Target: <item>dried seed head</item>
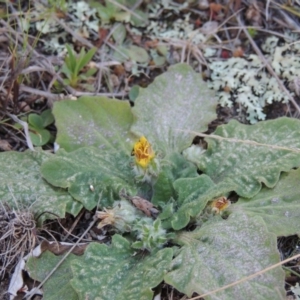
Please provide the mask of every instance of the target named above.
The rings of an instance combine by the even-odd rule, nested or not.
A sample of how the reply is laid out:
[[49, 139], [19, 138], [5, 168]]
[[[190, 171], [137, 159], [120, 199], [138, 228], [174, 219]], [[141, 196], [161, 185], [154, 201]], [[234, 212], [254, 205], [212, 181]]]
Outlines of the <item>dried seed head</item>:
[[231, 202], [225, 197], [223, 196], [213, 200], [211, 204], [212, 212], [216, 214], [218, 214], [225, 210], [226, 208], [230, 206]]

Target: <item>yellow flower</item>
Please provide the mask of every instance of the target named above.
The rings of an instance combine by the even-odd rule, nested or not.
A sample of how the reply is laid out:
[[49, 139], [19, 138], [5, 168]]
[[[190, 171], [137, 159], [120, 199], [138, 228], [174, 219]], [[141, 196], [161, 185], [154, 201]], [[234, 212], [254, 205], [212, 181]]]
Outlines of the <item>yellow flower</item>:
[[133, 149], [132, 153], [135, 157], [135, 160], [137, 164], [143, 168], [147, 168], [147, 167], [151, 161], [155, 156], [155, 154], [150, 144], [147, 139], [143, 136], [142, 136], [139, 141], [135, 143]]
[[225, 210], [229, 205], [230, 207], [231, 201], [227, 199], [227, 198], [223, 196], [213, 200], [211, 206], [213, 214], [214, 213], [218, 214]]

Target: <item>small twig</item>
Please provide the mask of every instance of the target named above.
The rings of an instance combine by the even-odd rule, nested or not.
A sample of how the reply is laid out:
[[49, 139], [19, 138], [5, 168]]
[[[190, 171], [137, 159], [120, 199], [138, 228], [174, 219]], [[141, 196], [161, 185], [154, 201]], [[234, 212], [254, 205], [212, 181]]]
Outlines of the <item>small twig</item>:
[[95, 46], [89, 41], [81, 36], [69, 27], [62, 21], [58, 18], [59, 17], [54, 16], [55, 22], [57, 22], [65, 31], [69, 33], [78, 41], [89, 48], [94, 48]]
[[239, 13], [245, 9], [243, 8], [240, 9], [236, 11], [225, 20], [219, 25], [215, 32], [218, 32], [223, 26], [224, 25], [232, 18], [234, 17], [238, 17]]
[[[16, 143], [21, 143], [22, 145], [26, 145], [26, 143], [23, 139], [16, 135], [14, 131], [6, 128], [6, 127], [10, 127], [14, 129], [15, 130], [17, 129], [11, 124], [7, 123], [3, 123], [1, 122], [0, 124], [5, 124], [5, 126], [2, 126], [2, 129], [7, 133], [14, 138]], [[23, 133], [21, 129], [19, 129], [18, 131], [25, 139], [25, 134]]]
[[268, 11], [269, 11], [270, 0], [267, 0], [265, 11], [266, 22], [267, 21], [269, 21], [269, 15]]
[[24, 85], [20, 85], [20, 91], [27, 92], [31, 94], [38, 95], [54, 101], [65, 99], [67, 99], [72, 96], [76, 97], [85, 96], [96, 96], [117, 97], [123, 97], [127, 95], [129, 93], [124, 92], [116, 93], [103, 93], [85, 92], [81, 92], [71, 88], [70, 93], [70, 95], [58, 94], [54, 94], [50, 92], [32, 88]]
[[[272, 4], [278, 8], [278, 12], [283, 18], [286, 22], [284, 25], [289, 28], [293, 30], [299, 30], [299, 24], [288, 15], [287, 12], [288, 12], [297, 16], [295, 17], [299, 17], [299, 13], [296, 13], [295, 10], [294, 10], [287, 5], [283, 5], [279, 4], [275, 1], [273, 1], [271, 0]], [[282, 21], [282, 19], [280, 18], [274, 18], [275, 21], [280, 24]]]
[[107, 62], [90, 62], [90, 65], [93, 67], [94, 66], [100, 69], [106, 69], [108, 70], [107, 66], [108, 67], [119, 65], [121, 65], [121, 63], [117, 61], [109, 61]]
[[63, 227], [67, 232], [66, 236], [62, 239], [63, 242], [66, 241], [66, 240], [69, 236], [70, 234], [71, 236], [72, 232], [78, 223], [85, 211], [83, 208], [76, 218], [71, 227], [68, 231]]
[[39, 89], [32, 88], [24, 85], [20, 85], [20, 91], [29, 93], [35, 95], [36, 95], [50, 99], [55, 100], [59, 100], [63, 98], [63, 94], [52, 94], [51, 92], [43, 91]]
[[[124, 91], [125, 92], [113, 93], [101, 93], [85, 92], [73, 91], [75, 92], [71, 94], [76, 97], [85, 96], [98, 96], [113, 97], [123, 97], [127, 95], [128, 93]], [[67, 100], [68, 95], [66, 95], [65, 97]]]
[[[57, 22], [62, 26], [65, 31], [69, 33], [77, 40], [84, 45], [89, 48], [94, 48], [95, 46], [89, 41], [81, 36], [69, 27], [62, 21], [57, 17], [54, 17], [56, 22]], [[123, 53], [116, 47], [107, 41], [106, 44], [121, 55], [128, 59], [128, 56]], [[96, 51], [100, 53], [103, 51], [99, 49]]]
[[[247, 29], [253, 29], [257, 31], [264, 32], [268, 33], [272, 35], [278, 36], [283, 38], [293, 40], [289, 37], [284, 35], [279, 32], [275, 32], [270, 30], [264, 29], [260, 27], [254, 26], [244, 26], [246, 30]], [[231, 27], [223, 28], [218, 29], [218, 33], [219, 32], [227, 30], [234, 30], [241, 29], [241, 27], [239, 26], [229, 26]]]
[[28, 67], [23, 69], [20, 73], [20, 74], [24, 75], [29, 74], [35, 72], [47, 72], [47, 71], [44, 67], [34, 66], [30, 66]]
[[8, 113], [6, 114], [16, 122], [23, 126], [26, 140], [27, 145], [30, 150], [35, 151], [29, 134], [29, 130], [27, 122], [25, 122], [21, 120], [16, 116], [12, 114]]

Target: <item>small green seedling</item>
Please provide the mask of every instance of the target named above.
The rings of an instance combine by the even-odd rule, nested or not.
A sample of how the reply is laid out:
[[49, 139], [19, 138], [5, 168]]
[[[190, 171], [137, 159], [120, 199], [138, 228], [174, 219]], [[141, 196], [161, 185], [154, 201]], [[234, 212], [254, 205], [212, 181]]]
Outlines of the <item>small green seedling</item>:
[[70, 45], [66, 45], [67, 50], [68, 54], [65, 59], [65, 61], [62, 67], [62, 71], [66, 76], [67, 77], [64, 81], [64, 83], [73, 87], [77, 87], [80, 81], [85, 80], [89, 77], [93, 75], [94, 75], [97, 70], [96, 68], [91, 68], [86, 72], [82, 74], [80, 74], [81, 70], [90, 62], [95, 53], [97, 49], [95, 48], [91, 49], [87, 52], [82, 48], [77, 58], [74, 52], [71, 48]]
[[50, 8], [54, 11], [59, 10], [63, 12], [67, 12], [68, 5], [67, 4], [66, 0], [49, 0], [48, 3]]
[[134, 87], [133, 85], [129, 92], [129, 99], [134, 102], [137, 97], [138, 97], [139, 91], [139, 87], [138, 85], [134, 85]]
[[[39, 115], [34, 113], [29, 114], [27, 117], [23, 117], [21, 118], [22, 120], [27, 122], [28, 124], [29, 130], [29, 134], [33, 145], [39, 147], [47, 144], [53, 137], [49, 130], [45, 128], [54, 123], [54, 118], [52, 114], [50, 109], [47, 109]], [[23, 127], [19, 124], [15, 124], [14, 127], [18, 129], [20, 129]]]
[[54, 122], [54, 118], [52, 114], [50, 109], [47, 109], [39, 115], [34, 113], [28, 115], [29, 134], [31, 139], [34, 146], [42, 146], [46, 144], [51, 140], [52, 136], [49, 130], [45, 129], [47, 127]]
[[101, 20], [102, 24], [105, 24], [117, 21], [120, 22], [129, 22], [136, 26], [141, 26], [147, 24], [148, 20], [148, 16], [140, 10], [135, 10], [134, 14], [131, 13], [129, 8], [134, 4], [130, 1], [116, 0], [118, 1], [105, 0], [103, 4], [99, 3], [99, 1], [91, 1], [91, 6], [96, 8]]

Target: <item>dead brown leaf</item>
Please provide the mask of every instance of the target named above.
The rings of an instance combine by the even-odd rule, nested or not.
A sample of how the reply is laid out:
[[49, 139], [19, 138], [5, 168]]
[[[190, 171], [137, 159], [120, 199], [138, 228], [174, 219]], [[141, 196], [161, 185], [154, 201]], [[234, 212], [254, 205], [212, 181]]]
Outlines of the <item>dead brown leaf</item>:
[[135, 196], [131, 198], [131, 201], [136, 208], [140, 210], [148, 216], [151, 217], [156, 217], [159, 212], [154, 206], [152, 203], [147, 200], [137, 196]]
[[[56, 255], [61, 255], [65, 253], [70, 250], [71, 247], [73, 247], [73, 245], [60, 243], [61, 242], [51, 242], [51, 243], [45, 240], [41, 242], [41, 251], [43, 252], [47, 250], [51, 252]], [[82, 245], [77, 245], [72, 251], [73, 254], [78, 255], [83, 255], [86, 247], [87, 247], [88, 244], [84, 244]]]
[[131, 196], [127, 195], [124, 191], [120, 191], [120, 196], [132, 202], [132, 203], [136, 208], [140, 210], [145, 214], [150, 217], [156, 218], [159, 213], [159, 212], [151, 202], [141, 197], [137, 196]]

